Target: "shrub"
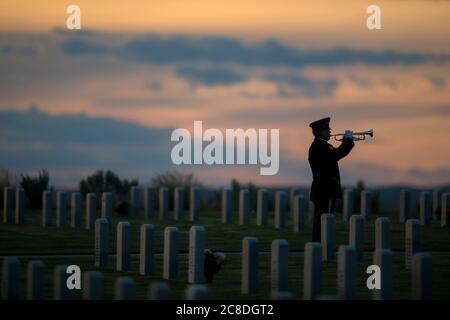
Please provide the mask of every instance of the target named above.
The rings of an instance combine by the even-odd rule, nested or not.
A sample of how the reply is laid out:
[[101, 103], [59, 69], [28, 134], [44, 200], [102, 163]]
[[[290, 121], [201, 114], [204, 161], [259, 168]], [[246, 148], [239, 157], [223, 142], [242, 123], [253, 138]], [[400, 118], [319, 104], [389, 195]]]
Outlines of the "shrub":
[[33, 210], [37, 210], [42, 208], [42, 197], [43, 191], [49, 189], [49, 175], [48, 170], [44, 169], [40, 170], [37, 177], [34, 177], [26, 175], [22, 175], [21, 180], [21, 185], [24, 190], [26, 198], [28, 202], [28, 207]]
[[160, 188], [164, 187], [169, 189], [169, 203], [172, 204], [174, 203], [174, 191], [176, 187], [180, 187], [184, 188], [185, 192], [185, 207], [188, 207], [189, 203], [189, 199], [190, 189], [193, 187], [202, 187], [202, 183], [195, 177], [193, 173], [185, 173], [178, 171], [168, 171], [158, 174], [152, 178], [152, 183], [153, 187], [157, 190]]
[[[362, 191], [367, 189], [365, 182], [363, 180], [359, 180], [356, 186], [353, 190], [354, 196], [354, 207], [355, 213], [359, 213], [361, 206], [361, 193]], [[375, 190], [371, 190], [371, 196], [370, 203], [371, 209], [373, 214], [377, 214], [380, 213], [380, 192]]]
[[[233, 178], [231, 181], [230, 185], [230, 189], [232, 190], [233, 203], [233, 207], [235, 208], [239, 208], [239, 204], [240, 190], [248, 190], [249, 194], [249, 204], [250, 210], [256, 210], [257, 200], [257, 194], [259, 187], [249, 181], [247, 184], [242, 184], [237, 180]], [[271, 204], [270, 203], [270, 199], [273, 197], [269, 197], [268, 201], [268, 205], [270, 209]]]
[[102, 192], [111, 192], [119, 197], [127, 197], [132, 186], [137, 186], [139, 183], [137, 179], [130, 181], [126, 179], [120, 179], [118, 175], [108, 170], [105, 172], [101, 170], [98, 170], [84, 179], [81, 180], [79, 184], [79, 190], [82, 194], [84, 196], [89, 193], [96, 193], [98, 199], [100, 199]]

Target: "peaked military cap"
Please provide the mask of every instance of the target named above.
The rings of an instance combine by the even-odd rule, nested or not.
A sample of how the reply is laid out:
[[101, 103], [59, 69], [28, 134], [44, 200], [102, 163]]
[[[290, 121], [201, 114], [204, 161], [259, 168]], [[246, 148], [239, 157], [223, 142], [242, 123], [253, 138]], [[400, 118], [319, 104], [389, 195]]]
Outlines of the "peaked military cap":
[[329, 128], [330, 117], [326, 117], [326, 118], [321, 119], [313, 122], [309, 124], [309, 128], [310, 127], [314, 130], [326, 129]]

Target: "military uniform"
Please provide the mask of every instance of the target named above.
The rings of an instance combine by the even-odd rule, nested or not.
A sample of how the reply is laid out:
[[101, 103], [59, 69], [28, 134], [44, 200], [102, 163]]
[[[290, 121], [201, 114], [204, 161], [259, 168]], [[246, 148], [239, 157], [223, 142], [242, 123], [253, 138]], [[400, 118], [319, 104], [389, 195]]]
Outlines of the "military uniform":
[[[315, 138], [309, 149], [309, 154], [308, 159], [312, 170], [313, 178], [310, 194], [310, 199], [314, 204], [314, 211], [313, 232], [312, 241], [320, 242], [321, 236], [320, 234], [321, 214], [334, 212], [335, 200], [341, 197], [341, 186], [338, 161], [349, 154], [351, 150], [354, 146], [354, 142], [352, 138], [345, 138], [339, 147], [335, 148], [324, 139], [315, 136]], [[329, 128], [329, 122], [330, 118], [325, 118], [309, 124], [311, 128], [320, 130]]]

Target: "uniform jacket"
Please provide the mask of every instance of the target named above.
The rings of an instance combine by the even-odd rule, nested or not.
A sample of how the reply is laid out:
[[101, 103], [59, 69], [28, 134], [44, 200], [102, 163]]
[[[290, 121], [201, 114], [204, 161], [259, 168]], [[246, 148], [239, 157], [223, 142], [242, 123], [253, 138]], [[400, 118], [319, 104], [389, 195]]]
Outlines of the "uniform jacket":
[[338, 161], [349, 154], [354, 145], [353, 139], [348, 138], [343, 140], [339, 147], [335, 148], [326, 141], [318, 138], [315, 138], [309, 149], [309, 154], [308, 159], [312, 170], [313, 178], [310, 195], [310, 199], [313, 201], [317, 201], [320, 197], [333, 198], [341, 198], [341, 185]]

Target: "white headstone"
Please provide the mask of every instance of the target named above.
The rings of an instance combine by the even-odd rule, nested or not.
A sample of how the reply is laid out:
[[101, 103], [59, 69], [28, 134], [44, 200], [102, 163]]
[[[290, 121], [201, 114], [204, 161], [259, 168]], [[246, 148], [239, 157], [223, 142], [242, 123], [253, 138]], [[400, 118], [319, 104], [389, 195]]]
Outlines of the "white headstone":
[[433, 220], [437, 221], [439, 218], [439, 210], [441, 205], [441, 201], [442, 193], [439, 189], [434, 189], [432, 195], [432, 214]]
[[420, 201], [419, 205], [420, 209], [420, 220], [422, 225], [426, 225], [426, 224], [430, 223], [432, 215], [431, 212], [430, 194], [427, 192], [421, 192], [420, 195]]
[[338, 253], [338, 295], [340, 299], [350, 300], [356, 298], [356, 286], [357, 264], [356, 249], [352, 246], [344, 245], [340, 245]]
[[356, 251], [357, 261], [362, 263], [364, 254], [364, 218], [360, 215], [352, 215], [350, 218], [349, 241], [349, 245], [354, 247]]
[[29, 300], [44, 300], [44, 263], [39, 260], [32, 260], [28, 262], [27, 269], [27, 277], [26, 298]]
[[268, 207], [267, 209], [268, 203], [268, 194], [267, 190], [263, 189], [259, 189], [257, 195], [257, 225], [259, 226], [263, 226], [267, 225], [268, 213]]
[[304, 255], [304, 300], [312, 300], [316, 298], [320, 295], [321, 291], [321, 280], [322, 258], [322, 247], [320, 243], [316, 242], [309, 242], [305, 244]]
[[288, 290], [288, 242], [285, 240], [273, 240], [271, 247], [271, 288], [272, 296], [274, 292], [284, 292]]
[[192, 285], [189, 285], [186, 289], [185, 296], [186, 300], [204, 300], [208, 299], [208, 289], [206, 285], [196, 284]]
[[142, 224], [140, 231], [140, 275], [149, 275], [153, 273], [154, 267], [154, 253], [155, 231], [155, 227], [151, 224]]
[[405, 190], [401, 190], [400, 193], [400, 199], [399, 218], [400, 222], [404, 223], [405, 222], [411, 217], [411, 195], [410, 191]]
[[442, 195], [441, 206], [441, 226], [443, 227], [447, 227], [449, 224], [449, 220], [447, 216], [447, 211], [449, 210], [450, 204], [450, 193], [445, 193]]
[[130, 250], [131, 244], [131, 227], [129, 222], [119, 222], [117, 225], [117, 241], [116, 246], [117, 244], [116, 253], [116, 271], [126, 271], [130, 270], [130, 254], [131, 248]]
[[372, 212], [371, 211], [371, 193], [367, 190], [362, 190], [361, 193], [361, 214], [367, 222], [368, 219], [369, 221]]
[[15, 223], [18, 224], [23, 224], [24, 222], [25, 201], [25, 196], [24, 189], [22, 188], [16, 188], [16, 196], [15, 219]]
[[144, 217], [147, 219], [154, 219], [154, 206], [155, 192], [154, 188], [150, 187], [145, 187], [144, 192]]
[[164, 247], [163, 270], [163, 278], [167, 280], [176, 280], [178, 277], [178, 243], [179, 233], [178, 228], [174, 227], [166, 227], [164, 231]]
[[432, 298], [432, 257], [430, 253], [426, 252], [415, 253], [412, 260], [412, 299], [417, 300], [427, 300]]
[[101, 217], [106, 219], [110, 225], [112, 222], [113, 200], [113, 197], [112, 193], [108, 192], [104, 192], [102, 195]]
[[97, 197], [95, 193], [88, 193], [86, 196], [86, 229], [90, 230], [94, 228], [96, 216], [97, 202]]
[[42, 218], [42, 223], [43, 227], [46, 227], [51, 226], [52, 222], [52, 192], [47, 190], [43, 192], [43, 197]]
[[81, 224], [81, 218], [82, 202], [81, 204], [82, 198], [81, 193], [77, 192], [71, 194], [71, 226], [75, 228], [75, 227], [79, 227]]
[[100, 218], [96, 219], [95, 226], [95, 266], [100, 267], [106, 267], [108, 263], [109, 238], [109, 224], [107, 218]]
[[390, 222], [389, 218], [385, 217], [380, 217], [376, 219], [375, 224], [375, 250], [380, 249], [389, 249], [391, 248], [390, 239]]
[[232, 194], [232, 190], [228, 189], [223, 189], [222, 192], [222, 223], [226, 224], [230, 224], [232, 223], [233, 203]]
[[149, 289], [148, 296], [150, 300], [169, 300], [170, 298], [170, 290], [168, 285], [164, 282], [155, 282], [151, 284], [150, 283]]
[[132, 186], [130, 190], [130, 216], [132, 217], [136, 217], [139, 215], [140, 203], [140, 190], [138, 186]]
[[192, 221], [197, 221], [199, 220], [200, 208], [200, 201], [201, 189], [197, 187], [192, 187], [190, 193], [190, 213], [189, 220]]
[[348, 222], [349, 218], [353, 215], [354, 207], [354, 191], [346, 188], [344, 191], [343, 198], [343, 220], [344, 222]]
[[415, 253], [420, 251], [421, 242], [420, 238], [420, 221], [416, 219], [410, 219], [406, 221], [405, 230], [405, 265], [406, 269], [411, 269], [412, 258]]
[[184, 188], [178, 187], [177, 186], [174, 190], [174, 219], [177, 220], [183, 220], [184, 218], [184, 206], [185, 202], [184, 197]]
[[2, 277], [1, 284], [2, 296], [1, 294], [3, 300], [12, 300], [19, 299], [19, 289], [20, 285], [19, 281], [20, 267], [20, 263], [17, 257], [8, 256], [3, 258], [2, 267], [2, 271], [1, 275]]
[[286, 193], [284, 192], [276, 192], [275, 199], [275, 228], [277, 229], [281, 229], [286, 227], [286, 204], [287, 200]]
[[87, 271], [83, 273], [83, 284], [82, 288], [83, 292], [83, 300], [101, 300], [104, 298], [103, 293], [103, 277], [101, 272], [97, 271]]
[[204, 227], [200, 226], [191, 226], [189, 234], [189, 251], [188, 274], [188, 283], [195, 284], [204, 282], [204, 251], [205, 247], [204, 243], [205, 239], [205, 231]]
[[67, 193], [61, 191], [57, 193], [57, 200], [56, 221], [56, 226], [59, 227], [66, 225], [67, 216], [66, 211], [67, 213]]
[[289, 191], [289, 207], [291, 214], [291, 218], [295, 217], [294, 216], [294, 201], [296, 196], [301, 194], [301, 190], [299, 188], [291, 187]]
[[294, 198], [293, 207], [294, 211], [293, 222], [293, 231], [295, 232], [299, 232], [304, 230], [305, 220], [305, 203], [304, 196], [302, 195], [296, 195]]
[[244, 225], [249, 223], [249, 214], [250, 210], [249, 195], [249, 191], [247, 190], [240, 190], [239, 197], [239, 224]]
[[133, 279], [134, 278], [128, 277], [130, 276], [126, 276], [124, 277], [120, 277], [116, 279], [115, 286], [115, 300], [134, 300], [136, 295], [135, 283]]
[[3, 223], [7, 223], [12, 224], [13, 222], [14, 195], [14, 189], [11, 187], [4, 187], [4, 199], [3, 206], [4, 204], [3, 213]]
[[324, 261], [335, 260], [336, 242], [336, 229], [335, 216], [330, 213], [326, 213], [321, 215], [321, 243], [323, 251], [322, 257]]
[[258, 271], [259, 267], [258, 264], [259, 246], [259, 242], [257, 238], [253, 237], [246, 237], [243, 239], [242, 260], [242, 294], [253, 294], [257, 292], [258, 284]]
[[169, 211], [169, 192], [168, 188], [160, 188], [159, 191], [159, 216], [160, 220], [164, 220], [168, 219]]
[[373, 256], [373, 264], [376, 265], [380, 268], [381, 277], [380, 282], [380, 289], [373, 289], [373, 296], [375, 300], [392, 299], [393, 295], [393, 255], [391, 249], [379, 249], [374, 251]]

